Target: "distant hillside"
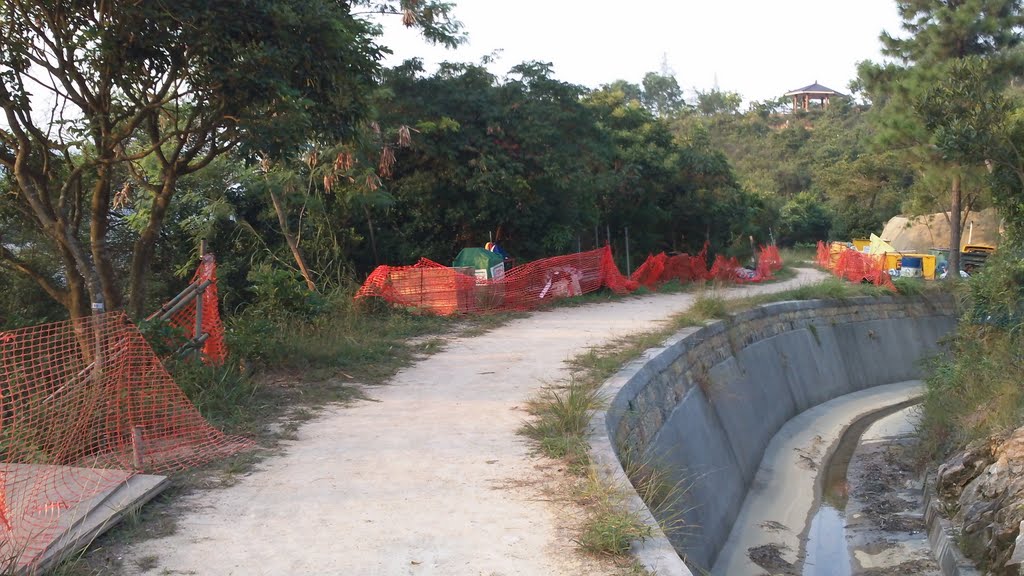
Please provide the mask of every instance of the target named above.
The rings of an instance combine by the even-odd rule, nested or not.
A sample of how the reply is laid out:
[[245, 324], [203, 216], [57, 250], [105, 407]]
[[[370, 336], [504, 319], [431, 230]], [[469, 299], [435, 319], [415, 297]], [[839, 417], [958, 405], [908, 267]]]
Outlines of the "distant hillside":
[[840, 101], [828, 109], [790, 114], [771, 114], [766, 111], [686, 117], [679, 120], [680, 130], [693, 130], [696, 125], [704, 129], [712, 145], [725, 153], [743, 187], [767, 199], [776, 211], [780, 229], [775, 232], [783, 243], [810, 242], [824, 237], [847, 238], [880, 231], [886, 221], [900, 212], [901, 203], [914, 183], [914, 172], [890, 152], [878, 152], [871, 149], [872, 134], [867, 108]]

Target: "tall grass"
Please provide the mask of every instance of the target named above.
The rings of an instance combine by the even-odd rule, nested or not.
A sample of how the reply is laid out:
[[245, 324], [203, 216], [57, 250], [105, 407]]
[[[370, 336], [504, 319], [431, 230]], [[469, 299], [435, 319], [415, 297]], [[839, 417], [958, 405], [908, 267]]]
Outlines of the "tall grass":
[[577, 490], [577, 503], [585, 507], [587, 513], [575, 541], [583, 549], [591, 553], [609, 555], [624, 555], [629, 551], [633, 542], [650, 537], [653, 533], [653, 528], [645, 523], [640, 511], [630, 507], [622, 487], [613, 485], [598, 476], [594, 470], [589, 470], [588, 474]]
[[988, 260], [984, 269], [966, 282], [957, 282], [964, 311], [957, 333], [949, 342], [949, 352], [935, 359], [931, 376], [926, 381], [926, 392], [922, 413], [921, 430], [923, 456], [933, 460], [940, 459], [973, 440], [1007, 432], [1024, 424], [1024, 290], [1024, 246], [1007, 244]]
[[920, 426], [923, 450], [929, 459], [938, 459], [976, 439], [1007, 432], [1024, 424], [1024, 335], [988, 326], [961, 324], [959, 333], [951, 343], [950, 355], [936, 359], [933, 373], [928, 379]]
[[535, 441], [540, 450], [550, 457], [564, 460], [572, 472], [580, 475], [586, 471], [590, 463], [586, 437], [592, 413], [603, 405], [597, 394], [597, 388], [589, 383], [572, 378], [567, 385], [559, 388], [549, 387], [543, 390], [538, 397], [530, 402], [528, 409], [534, 418], [523, 425], [521, 433]]
[[794, 246], [782, 248], [778, 251], [784, 263], [788, 265], [797, 267], [812, 266], [815, 264], [817, 256], [817, 250], [815, 245], [807, 245], [799, 244]]
[[316, 314], [307, 314], [261, 306], [248, 310], [228, 322], [228, 346], [242, 358], [268, 368], [283, 370], [330, 370], [343, 372], [362, 381], [381, 382], [415, 354], [415, 346], [406, 344], [410, 338], [443, 332], [454, 324], [452, 319], [385, 306], [375, 301], [353, 301], [348, 291], [330, 295], [326, 304]]

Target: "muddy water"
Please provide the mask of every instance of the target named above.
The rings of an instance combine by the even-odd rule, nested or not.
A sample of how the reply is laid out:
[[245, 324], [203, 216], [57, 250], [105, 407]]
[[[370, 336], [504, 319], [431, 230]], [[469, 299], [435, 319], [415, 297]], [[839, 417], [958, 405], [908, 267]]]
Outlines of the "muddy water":
[[853, 572], [854, 560], [847, 545], [846, 530], [846, 508], [850, 493], [848, 476], [850, 463], [865, 431], [877, 422], [918, 403], [916, 398], [880, 409], [860, 417], [845, 430], [832, 454], [826, 461], [819, 475], [820, 499], [804, 538], [805, 546], [802, 576], [850, 576]]

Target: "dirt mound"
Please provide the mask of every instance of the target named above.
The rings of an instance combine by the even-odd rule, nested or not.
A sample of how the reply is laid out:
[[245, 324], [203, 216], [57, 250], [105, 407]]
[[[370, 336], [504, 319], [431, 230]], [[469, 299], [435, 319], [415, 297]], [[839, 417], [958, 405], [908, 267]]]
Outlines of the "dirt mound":
[[[948, 248], [950, 240], [950, 227], [945, 213], [936, 213], [917, 217], [895, 216], [888, 221], [882, 232], [881, 237], [892, 245], [898, 252], [926, 252], [932, 248]], [[970, 214], [964, 229], [960, 244], [988, 244], [996, 247], [1000, 241], [1001, 219], [995, 209], [988, 209]]]

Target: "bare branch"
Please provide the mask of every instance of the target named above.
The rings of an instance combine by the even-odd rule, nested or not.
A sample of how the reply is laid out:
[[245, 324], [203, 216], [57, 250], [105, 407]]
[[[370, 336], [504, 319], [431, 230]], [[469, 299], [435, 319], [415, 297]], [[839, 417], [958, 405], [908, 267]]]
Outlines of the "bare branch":
[[20, 259], [10, 250], [0, 242], [0, 266], [4, 267], [19, 273], [27, 277], [32, 280], [37, 284], [52, 298], [62, 305], [67, 306], [68, 304], [69, 295], [67, 291], [61, 289], [54, 283], [52, 278], [49, 278], [35, 269], [28, 263]]

